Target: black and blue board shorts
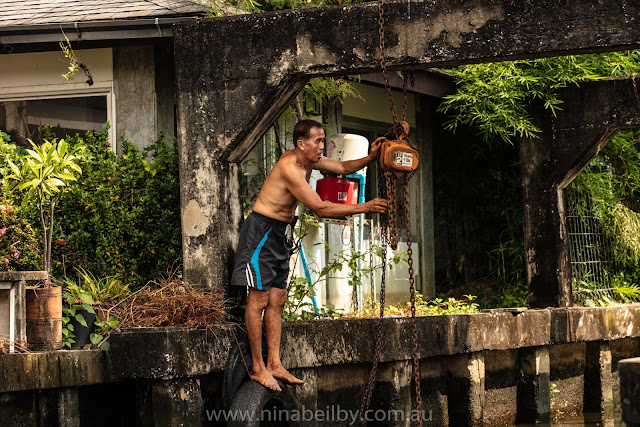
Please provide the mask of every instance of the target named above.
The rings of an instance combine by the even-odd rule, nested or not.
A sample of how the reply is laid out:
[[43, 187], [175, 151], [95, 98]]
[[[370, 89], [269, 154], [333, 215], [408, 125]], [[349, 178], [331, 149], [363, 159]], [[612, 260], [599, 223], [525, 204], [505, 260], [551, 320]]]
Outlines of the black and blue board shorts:
[[270, 287], [282, 289], [286, 289], [286, 283], [289, 271], [289, 260], [292, 243], [291, 227], [289, 223], [270, 218], [253, 211], [244, 222], [241, 229], [231, 282], [232, 285], [245, 286], [267, 291]]

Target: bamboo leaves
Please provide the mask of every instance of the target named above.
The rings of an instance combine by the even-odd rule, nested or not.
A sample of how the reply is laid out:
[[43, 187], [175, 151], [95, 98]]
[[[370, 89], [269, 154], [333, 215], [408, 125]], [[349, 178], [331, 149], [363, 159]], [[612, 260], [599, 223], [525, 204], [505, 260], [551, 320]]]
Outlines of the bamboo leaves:
[[461, 125], [475, 127], [486, 141], [496, 137], [505, 142], [512, 143], [514, 137], [536, 138], [539, 131], [533, 123], [528, 111], [528, 103], [534, 99], [540, 99], [545, 107], [555, 115], [561, 108], [561, 101], [557, 96], [557, 90], [571, 84], [577, 84], [581, 81], [606, 77], [632, 75], [640, 72], [640, 52], [635, 51], [560, 57], [532, 60], [469, 65], [446, 70], [457, 78], [457, 92], [444, 98], [439, 110], [451, 116], [445, 125], [448, 129], [454, 131]]

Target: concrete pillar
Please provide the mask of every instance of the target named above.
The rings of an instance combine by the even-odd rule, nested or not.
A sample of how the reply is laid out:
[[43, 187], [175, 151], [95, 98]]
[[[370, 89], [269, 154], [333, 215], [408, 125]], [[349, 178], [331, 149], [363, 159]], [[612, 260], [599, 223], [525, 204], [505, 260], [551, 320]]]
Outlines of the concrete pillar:
[[58, 411], [59, 427], [78, 427], [81, 425], [80, 420], [80, 409], [78, 392], [78, 388], [74, 387], [69, 388], [62, 388], [58, 390]]
[[26, 117], [27, 113], [26, 108], [26, 101], [9, 101], [4, 103], [5, 111], [5, 123], [6, 129], [4, 130], [10, 134], [13, 142], [20, 145], [28, 145], [26, 139], [28, 135], [28, 130], [26, 127]]
[[448, 425], [447, 410], [446, 382], [443, 373], [443, 359], [436, 357], [420, 359], [421, 390], [422, 396], [423, 425], [427, 426], [431, 425], [433, 426]]
[[114, 88], [114, 92], [116, 104], [115, 119], [116, 123], [112, 123], [115, 129], [117, 153], [122, 155], [122, 148], [119, 138], [122, 133], [139, 148], [144, 148], [150, 145], [157, 138], [156, 87], [154, 52], [153, 46], [129, 46], [113, 48]]
[[530, 306], [538, 308], [571, 306], [572, 302], [569, 253], [562, 191], [551, 181], [553, 164], [553, 135], [544, 131], [541, 139], [523, 139], [520, 152], [522, 166], [525, 248]]
[[588, 413], [600, 413], [602, 417], [601, 423], [613, 422], [612, 410], [613, 408], [612, 363], [612, 359], [609, 342], [586, 342], [585, 368], [584, 379], [584, 391], [583, 412]]
[[640, 387], [637, 386], [640, 384], [640, 357], [620, 360], [618, 366], [618, 373], [620, 380], [620, 398], [622, 414], [622, 421], [626, 422], [627, 427], [640, 427]]
[[180, 427], [184, 426], [195, 427], [200, 426], [202, 422], [203, 407], [203, 403], [199, 385], [196, 379], [192, 378], [182, 378], [171, 380], [154, 382], [151, 387], [153, 419], [155, 427]]
[[342, 114], [343, 106], [341, 102], [335, 101], [330, 102], [323, 108], [322, 121], [326, 124], [327, 128], [327, 135], [337, 134], [342, 132], [342, 121], [343, 123]]
[[435, 242], [433, 188], [433, 134], [434, 130], [433, 119], [433, 98], [421, 95], [417, 109], [415, 142], [416, 140], [420, 157], [420, 165], [417, 172], [417, 176], [413, 179], [417, 188], [417, 192], [419, 199], [415, 204], [417, 212], [414, 228], [420, 232], [416, 242], [419, 248], [420, 261], [418, 289], [427, 299], [435, 296]]
[[523, 373], [524, 381], [518, 383], [517, 390], [517, 414], [516, 418], [518, 423], [545, 423], [550, 421], [550, 366], [549, 351], [548, 347], [538, 347], [536, 348], [525, 348], [520, 350], [519, 367]]
[[191, 283], [205, 285], [219, 292], [227, 292], [230, 279], [243, 216], [240, 190], [241, 174], [240, 164], [216, 160], [216, 154], [208, 149], [206, 145], [192, 141], [179, 146], [180, 153], [181, 210], [184, 262], [184, 277]]
[[484, 354], [479, 352], [466, 355], [453, 356], [448, 360], [447, 369], [447, 393], [449, 426], [483, 426], [483, 411], [485, 400], [485, 375]]
[[410, 426], [410, 416], [415, 408], [415, 392], [412, 392], [415, 386], [412, 380], [412, 365], [411, 361], [397, 361], [389, 365], [391, 380], [391, 392], [387, 397], [389, 405], [388, 406], [390, 417], [401, 412], [405, 415], [402, 421], [394, 418], [389, 420], [392, 426]]

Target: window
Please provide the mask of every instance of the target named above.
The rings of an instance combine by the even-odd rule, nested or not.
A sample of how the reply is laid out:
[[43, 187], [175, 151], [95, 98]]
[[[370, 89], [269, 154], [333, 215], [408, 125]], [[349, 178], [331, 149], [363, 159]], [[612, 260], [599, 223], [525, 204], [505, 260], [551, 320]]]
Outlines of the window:
[[78, 133], [82, 134], [90, 130], [102, 130], [103, 124], [108, 121], [109, 112], [108, 103], [109, 94], [92, 94], [87, 96], [40, 98], [36, 99], [14, 100], [0, 101], [0, 129], [9, 134], [13, 142], [24, 146], [28, 145], [27, 137], [37, 143], [42, 143], [42, 132], [45, 125], [50, 125], [57, 138], [63, 138], [67, 135], [72, 135]]

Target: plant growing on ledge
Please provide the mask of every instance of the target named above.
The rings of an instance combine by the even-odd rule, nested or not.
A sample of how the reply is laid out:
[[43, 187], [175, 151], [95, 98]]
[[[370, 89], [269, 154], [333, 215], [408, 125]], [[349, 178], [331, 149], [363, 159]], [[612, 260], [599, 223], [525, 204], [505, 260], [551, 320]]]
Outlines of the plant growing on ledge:
[[44, 285], [48, 288], [51, 284], [51, 250], [54, 221], [54, 214], [56, 202], [62, 188], [66, 187], [71, 181], [75, 181], [82, 172], [76, 161], [82, 146], [72, 150], [64, 140], [56, 141], [45, 141], [41, 146], [37, 146], [33, 141], [29, 140], [33, 148], [27, 150], [27, 154], [19, 166], [7, 157], [6, 162], [12, 172], [5, 177], [9, 191], [15, 188], [21, 191], [26, 191], [25, 200], [35, 199], [38, 203], [40, 223], [42, 228], [43, 256], [44, 270], [48, 273]]

